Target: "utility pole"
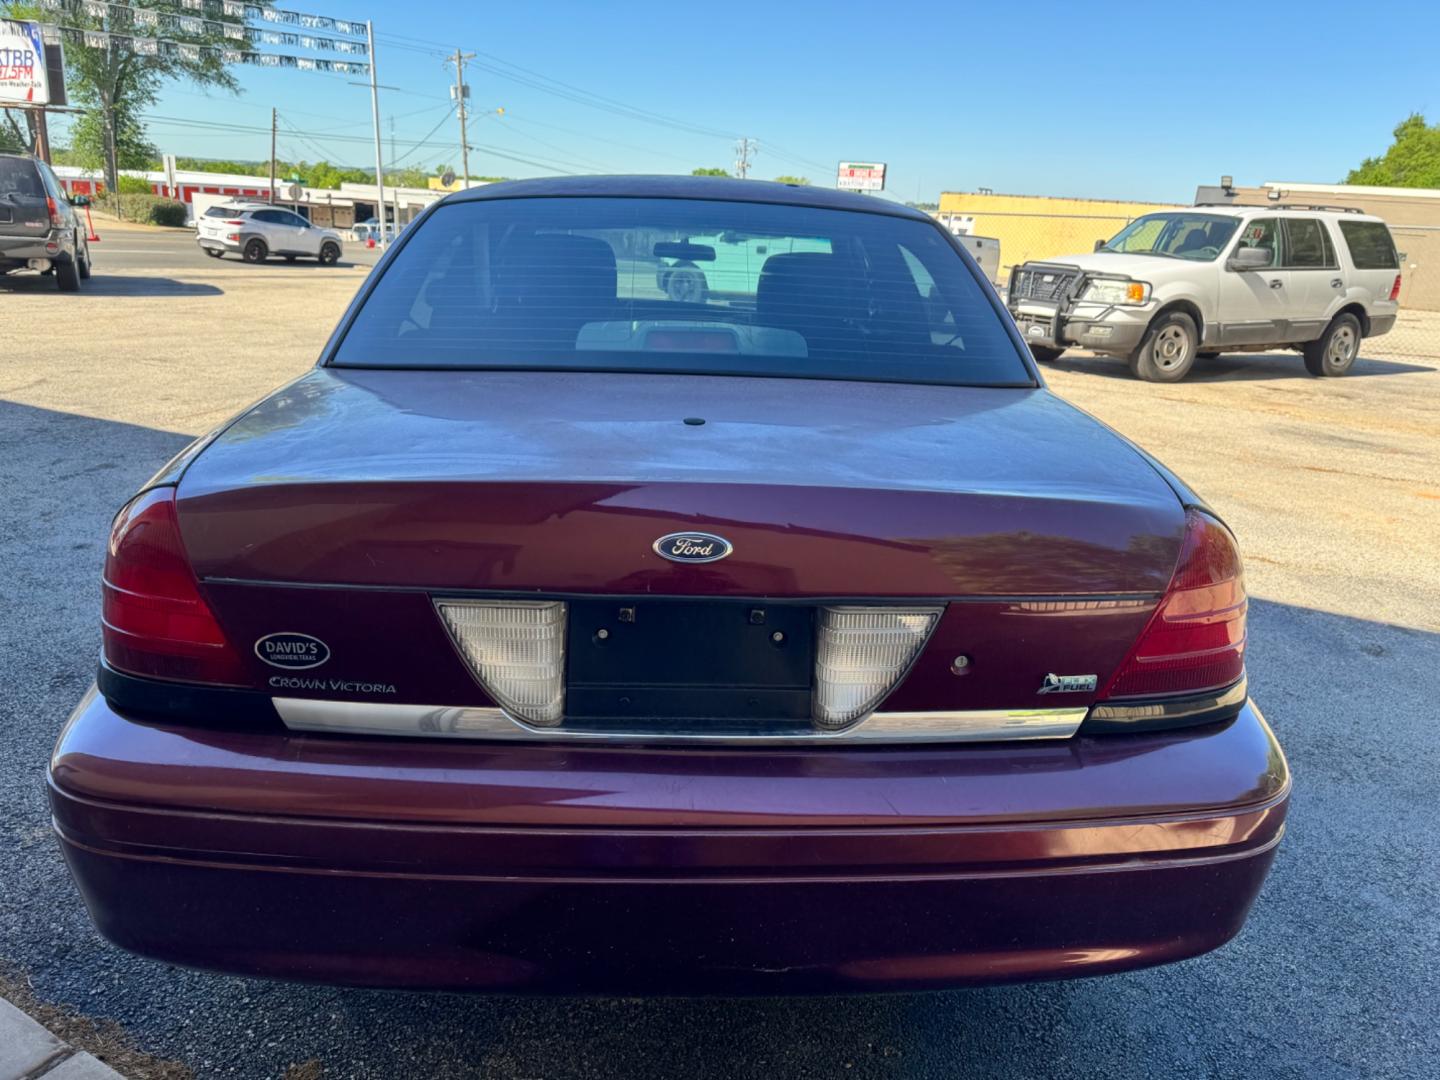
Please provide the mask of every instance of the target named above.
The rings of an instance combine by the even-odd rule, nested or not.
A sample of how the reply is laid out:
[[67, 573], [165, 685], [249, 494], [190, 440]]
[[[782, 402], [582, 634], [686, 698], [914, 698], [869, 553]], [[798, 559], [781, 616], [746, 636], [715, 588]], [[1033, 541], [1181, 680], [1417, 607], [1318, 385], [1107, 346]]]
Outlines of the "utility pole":
[[272, 106], [271, 147], [269, 182], [269, 204], [274, 205], [276, 196], [276, 147], [277, 137], [278, 115], [276, 108]]
[[736, 144], [737, 159], [735, 163], [736, 175], [742, 179], [747, 178], [750, 167], [750, 156], [758, 151], [752, 140], [747, 137], [742, 137]]
[[461, 137], [461, 147], [463, 188], [468, 190], [470, 179], [468, 160], [467, 116], [466, 103], [468, 88], [464, 81], [463, 71], [465, 62], [475, 57], [475, 53], [463, 53], [458, 47], [453, 59], [456, 69], [456, 84], [453, 93], [458, 105], [458, 113]]
[[366, 26], [369, 61], [370, 84], [372, 101], [372, 116], [374, 131], [376, 177], [377, 191], [377, 215], [379, 227], [379, 243], [382, 249], [385, 247], [385, 220], [386, 214], [382, 154], [380, 116], [378, 102], [378, 90], [376, 56], [372, 21], [366, 20]]

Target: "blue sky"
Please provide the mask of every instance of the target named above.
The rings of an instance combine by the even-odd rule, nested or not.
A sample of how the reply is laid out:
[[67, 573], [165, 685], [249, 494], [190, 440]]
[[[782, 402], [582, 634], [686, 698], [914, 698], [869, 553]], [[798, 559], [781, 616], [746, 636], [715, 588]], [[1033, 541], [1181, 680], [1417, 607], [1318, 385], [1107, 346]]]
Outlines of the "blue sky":
[[[1033, 0], [1026, 4], [779, 0], [697, 4], [627, 0], [547, 0], [474, 4], [279, 0], [278, 7], [376, 22], [379, 80], [401, 91], [381, 91], [388, 168], [391, 118], [401, 164], [458, 163], [458, 125], [445, 119], [453, 70], [435, 52], [456, 47], [484, 51], [467, 70], [473, 113], [504, 106], [506, 115], [478, 118], [471, 126], [472, 173], [521, 176], [560, 171], [674, 172], [734, 162], [733, 135], [758, 140], [753, 176], [802, 175], [826, 183], [838, 159], [888, 161], [892, 196], [908, 199], [980, 187], [1023, 193], [1187, 201], [1197, 185], [1229, 172], [1242, 184], [1273, 180], [1334, 182], [1365, 156], [1382, 151], [1395, 124], [1415, 109], [1440, 122], [1440, 3], [1392, 3], [1371, 10], [1325, 0], [1283, 0], [1217, 8], [1207, 18], [1188, 5]], [[154, 120], [151, 139], [165, 152], [255, 159], [268, 157], [269, 109], [280, 108], [282, 157], [373, 164], [368, 91], [341, 76], [241, 67], [239, 98], [173, 83], [149, 114], [263, 129], [226, 132]], [[587, 105], [595, 94], [682, 121], [687, 130]], [[433, 146], [414, 146], [440, 123]]]

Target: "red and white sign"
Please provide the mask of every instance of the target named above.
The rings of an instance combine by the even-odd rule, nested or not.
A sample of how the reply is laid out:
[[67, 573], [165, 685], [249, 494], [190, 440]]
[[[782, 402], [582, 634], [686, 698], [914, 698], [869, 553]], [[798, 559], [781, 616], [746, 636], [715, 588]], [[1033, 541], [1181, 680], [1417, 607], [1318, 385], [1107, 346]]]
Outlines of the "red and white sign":
[[47, 74], [44, 48], [39, 25], [33, 22], [0, 20], [0, 106], [17, 105], [46, 105], [50, 103], [50, 91]]
[[886, 165], [882, 163], [865, 163], [841, 162], [838, 167], [837, 188], [844, 190], [867, 191], [879, 191], [884, 189]]

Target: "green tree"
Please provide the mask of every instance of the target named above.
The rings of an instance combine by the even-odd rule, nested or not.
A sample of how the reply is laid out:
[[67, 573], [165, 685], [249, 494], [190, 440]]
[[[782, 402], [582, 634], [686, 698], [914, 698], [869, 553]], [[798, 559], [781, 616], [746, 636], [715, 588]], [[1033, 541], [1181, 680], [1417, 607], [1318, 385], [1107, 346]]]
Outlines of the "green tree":
[[775, 178], [776, 182], [801, 186], [809, 186], [811, 182], [805, 177], [786, 175], [782, 175]]
[[691, 175], [694, 176], [719, 176], [726, 177], [731, 176], [729, 172], [722, 168], [702, 168], [693, 169]]
[[20, 110], [0, 109], [0, 151], [21, 152], [29, 149], [31, 140]]
[[1440, 125], [1427, 125], [1424, 115], [1413, 113], [1394, 129], [1394, 141], [1382, 156], [1367, 158], [1345, 178], [1345, 184], [1424, 188], [1440, 188]]

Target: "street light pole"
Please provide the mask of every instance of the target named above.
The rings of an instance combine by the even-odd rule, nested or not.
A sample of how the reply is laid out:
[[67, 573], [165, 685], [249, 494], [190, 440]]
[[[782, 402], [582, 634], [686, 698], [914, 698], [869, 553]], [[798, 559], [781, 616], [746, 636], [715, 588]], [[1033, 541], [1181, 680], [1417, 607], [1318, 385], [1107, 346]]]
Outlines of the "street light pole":
[[383, 172], [382, 149], [375, 46], [372, 21], [366, 20], [366, 27], [369, 58], [370, 85], [372, 101], [372, 116], [374, 131], [376, 178], [377, 190], [377, 214], [380, 248], [385, 248], [385, 218], [386, 214]]

